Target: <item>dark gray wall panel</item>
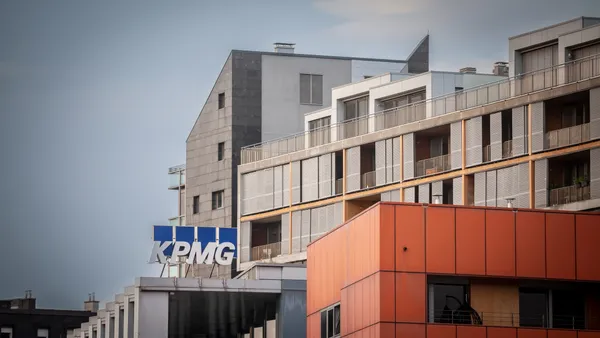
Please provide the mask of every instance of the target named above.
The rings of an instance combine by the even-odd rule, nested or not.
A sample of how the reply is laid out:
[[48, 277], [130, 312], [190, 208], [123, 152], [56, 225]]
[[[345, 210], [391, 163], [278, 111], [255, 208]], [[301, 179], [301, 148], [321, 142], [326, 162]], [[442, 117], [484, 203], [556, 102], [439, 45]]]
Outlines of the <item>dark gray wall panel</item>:
[[512, 150], [513, 156], [519, 156], [525, 154], [526, 150], [525, 141], [526, 129], [525, 131], [526, 124], [525, 120], [527, 116], [525, 106], [521, 106], [512, 109], [512, 131], [513, 135], [512, 140]]
[[600, 198], [600, 148], [594, 148], [590, 150], [590, 189], [591, 199], [596, 199]]
[[[600, 139], [600, 88], [595, 88], [590, 90], [590, 139], [594, 140], [596, 139]], [[596, 59], [596, 65], [598, 62]]]
[[376, 185], [378, 186], [386, 184], [386, 140], [384, 140], [375, 142], [375, 167]]
[[475, 206], [486, 206], [487, 177], [486, 172], [474, 173], [474, 202]]
[[496, 201], [496, 206], [503, 207], [507, 206], [506, 198], [513, 198], [512, 189], [512, 180], [513, 182], [512, 173], [512, 168], [510, 167], [508, 168], [503, 168], [496, 171], [497, 176]]
[[415, 148], [414, 141], [414, 133], [413, 133], [403, 135], [403, 157], [404, 161], [403, 176], [404, 180], [414, 178], [414, 165], [415, 167], [414, 158], [414, 152]]
[[535, 190], [535, 208], [542, 208], [546, 207], [548, 203], [547, 186], [548, 164], [548, 159], [542, 159], [535, 161], [534, 168], [535, 176], [534, 180]]
[[493, 161], [502, 159], [502, 125], [501, 112], [497, 112], [499, 113], [494, 113], [490, 115], [490, 134], [491, 156], [491, 160]]
[[459, 121], [451, 124], [450, 143], [451, 158], [450, 159], [451, 165], [451, 169], [458, 169], [462, 168], [462, 122]]
[[347, 153], [346, 155], [347, 159], [346, 163], [347, 179], [346, 186], [347, 192], [350, 192], [360, 190], [361, 181], [360, 172], [360, 146], [346, 149]]
[[545, 142], [544, 143], [545, 137], [544, 130], [545, 132], [544, 123], [545, 125], [544, 111], [544, 102], [539, 102], [531, 104], [531, 113], [532, 115], [531, 120], [532, 138], [531, 145], [533, 153], [543, 151]]
[[301, 168], [300, 161], [295, 161], [291, 163], [292, 167], [292, 204], [297, 204], [301, 202]]

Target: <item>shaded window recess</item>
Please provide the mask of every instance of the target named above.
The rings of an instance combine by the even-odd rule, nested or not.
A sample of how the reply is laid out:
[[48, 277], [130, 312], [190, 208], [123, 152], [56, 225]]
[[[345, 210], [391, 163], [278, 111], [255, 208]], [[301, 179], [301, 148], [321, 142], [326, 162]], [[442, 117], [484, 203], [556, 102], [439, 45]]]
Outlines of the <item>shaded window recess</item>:
[[300, 74], [300, 104], [315, 105], [323, 105], [323, 76], [315, 74]]
[[338, 304], [326, 309], [321, 312], [321, 338], [340, 337], [340, 304]]
[[218, 145], [218, 161], [220, 161], [224, 159], [224, 156], [225, 146], [224, 142], [220, 142]]
[[218, 191], [216, 191], [212, 193], [212, 210], [214, 210], [219, 209], [223, 207], [223, 201], [224, 191], [222, 190]]
[[218, 96], [218, 109], [223, 109], [225, 106], [225, 93], [219, 93]]
[[193, 212], [194, 214], [198, 214], [199, 212], [199, 196], [194, 196], [193, 199]]

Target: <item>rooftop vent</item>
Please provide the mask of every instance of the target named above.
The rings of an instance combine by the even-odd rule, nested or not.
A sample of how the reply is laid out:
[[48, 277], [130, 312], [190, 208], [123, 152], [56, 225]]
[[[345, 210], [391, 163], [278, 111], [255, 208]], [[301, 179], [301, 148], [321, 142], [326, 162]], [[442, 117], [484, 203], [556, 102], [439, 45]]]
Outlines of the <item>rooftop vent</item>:
[[504, 76], [508, 76], [509, 72], [509, 67], [507, 62], [499, 61], [501, 62], [496, 62], [494, 63], [493, 74], [495, 75]]
[[475, 74], [477, 70], [476, 69], [475, 67], [464, 67], [459, 70], [460, 73], [469, 74]]
[[274, 44], [274, 51], [277, 53], [288, 53], [292, 54], [294, 53], [295, 43], [289, 43], [277, 42], [275, 43]]

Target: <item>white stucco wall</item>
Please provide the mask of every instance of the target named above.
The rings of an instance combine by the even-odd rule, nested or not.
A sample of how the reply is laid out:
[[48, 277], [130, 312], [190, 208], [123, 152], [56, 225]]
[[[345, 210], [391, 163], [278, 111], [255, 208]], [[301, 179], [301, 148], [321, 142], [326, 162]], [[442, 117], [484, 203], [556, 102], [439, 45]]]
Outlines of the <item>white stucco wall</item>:
[[359, 60], [352, 60], [352, 82], [357, 82], [363, 80], [365, 76], [378, 76], [387, 73], [400, 73], [407, 63], [393, 62], [373, 61]]
[[138, 338], [168, 338], [169, 310], [169, 292], [143, 292], [139, 291], [139, 288], [136, 288], [136, 297], [137, 301], [135, 305], [135, 309], [136, 313], [135, 318], [135, 330], [134, 337]]
[[[351, 82], [351, 61], [347, 60], [268, 55], [262, 55], [262, 141], [271, 140], [304, 131], [304, 114], [327, 107], [331, 105], [331, 88]], [[323, 75], [323, 105], [300, 105], [300, 77], [301, 73]]]

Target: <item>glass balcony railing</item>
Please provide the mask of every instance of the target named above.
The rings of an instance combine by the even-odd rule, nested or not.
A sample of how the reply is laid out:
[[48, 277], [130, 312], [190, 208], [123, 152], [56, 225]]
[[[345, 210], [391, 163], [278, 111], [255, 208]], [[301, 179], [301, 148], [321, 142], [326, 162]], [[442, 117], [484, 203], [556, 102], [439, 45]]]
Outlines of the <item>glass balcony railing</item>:
[[375, 171], [370, 171], [372, 172], [368, 172], [361, 175], [361, 189], [368, 189], [376, 186], [376, 180]]
[[183, 172], [179, 172], [181, 173], [177, 173], [169, 174], [169, 188], [177, 188], [183, 186], [185, 186], [185, 173]]
[[443, 155], [418, 161], [415, 166], [415, 177], [430, 175], [450, 170], [450, 154], [446, 154], [448, 155]]
[[441, 310], [429, 311], [429, 322], [448, 324], [471, 325], [497, 326], [500, 327], [519, 327], [542, 328], [581, 329], [586, 329], [586, 322], [593, 318], [579, 315], [554, 315], [550, 316], [543, 314], [507, 313], [495, 312], [478, 312], [474, 310], [448, 310]]
[[252, 247], [251, 252], [251, 260], [255, 261], [260, 260], [271, 259], [281, 254], [281, 242], [276, 242], [274, 243]]
[[588, 200], [591, 198], [589, 185], [586, 184], [585, 186], [575, 185], [564, 187], [552, 189], [549, 190], [549, 204], [550, 206], [566, 204], [581, 201]]
[[562, 147], [576, 144], [589, 141], [590, 139], [589, 127], [589, 123], [578, 125], [575, 126], [551, 131], [546, 133], [545, 144], [546, 145], [545, 149], [550, 149]]
[[170, 218], [169, 219], [169, 225], [172, 226], [182, 226], [186, 225], [185, 222], [185, 215], [181, 215], [183, 216], [178, 216]]
[[542, 90], [549, 89], [600, 76], [600, 53], [588, 57], [528, 73], [515, 76], [496, 82], [433, 98], [423, 101], [389, 109], [348, 121], [342, 122], [325, 127], [331, 133], [329, 138], [321, 137], [319, 142], [312, 143], [307, 138], [312, 131], [307, 131], [282, 138], [244, 147], [241, 152], [241, 164], [254, 162], [302, 150], [314, 146], [337, 141], [406, 124], [436, 117], [441, 115], [485, 105]]

